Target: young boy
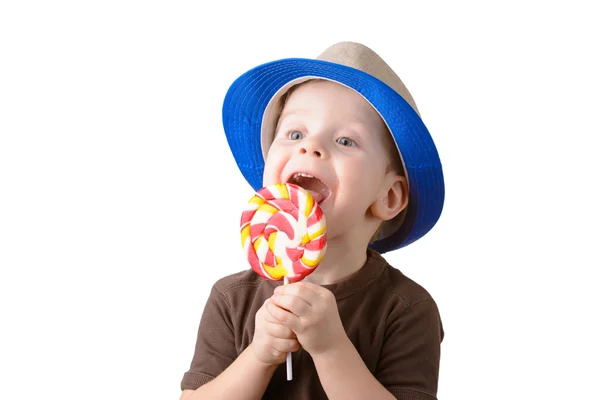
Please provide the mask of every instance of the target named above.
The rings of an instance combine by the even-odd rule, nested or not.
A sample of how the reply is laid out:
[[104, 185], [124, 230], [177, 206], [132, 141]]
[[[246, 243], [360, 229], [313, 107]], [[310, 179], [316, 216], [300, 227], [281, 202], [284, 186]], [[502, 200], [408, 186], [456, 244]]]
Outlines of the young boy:
[[[323, 210], [327, 221], [327, 252], [319, 267], [303, 281], [284, 286], [262, 278], [251, 269], [222, 278], [213, 286], [200, 323], [194, 357], [181, 383], [182, 399], [405, 399], [436, 399], [442, 328], [437, 306], [427, 291], [385, 261], [380, 253], [403, 247], [422, 237], [434, 226], [441, 213], [444, 195], [442, 170], [436, 148], [406, 87], [385, 62], [370, 49], [358, 43], [342, 42], [329, 47], [317, 60], [285, 59], [258, 66], [236, 79], [227, 94], [222, 111], [227, 140], [242, 173], [255, 190], [276, 183], [295, 183], [310, 191]], [[287, 352], [293, 352], [294, 379], [287, 381], [284, 364]]]

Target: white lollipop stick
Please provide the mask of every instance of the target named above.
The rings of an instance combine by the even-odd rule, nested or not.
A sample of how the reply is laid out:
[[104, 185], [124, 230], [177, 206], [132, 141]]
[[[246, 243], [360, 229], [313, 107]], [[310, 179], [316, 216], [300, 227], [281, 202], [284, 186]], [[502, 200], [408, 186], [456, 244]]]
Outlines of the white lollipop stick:
[[[291, 381], [293, 376], [292, 371], [292, 353], [288, 352], [286, 357], [286, 361], [287, 381]], [[284, 285], [285, 285], [289, 284], [289, 280], [287, 276], [284, 276]]]

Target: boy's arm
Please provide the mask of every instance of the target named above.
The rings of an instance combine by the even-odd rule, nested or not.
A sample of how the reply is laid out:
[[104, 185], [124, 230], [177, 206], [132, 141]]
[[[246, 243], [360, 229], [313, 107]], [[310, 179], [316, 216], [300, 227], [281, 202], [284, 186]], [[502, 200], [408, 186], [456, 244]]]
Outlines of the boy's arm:
[[260, 399], [264, 393], [269, 382], [277, 366], [265, 364], [258, 360], [249, 345], [231, 365], [216, 378], [195, 390], [188, 389], [183, 391], [179, 400], [210, 400], [214, 399], [223, 400], [243, 400]]
[[329, 399], [352, 399], [391, 400], [396, 399], [370, 372], [352, 343], [346, 338], [340, 345], [326, 352], [318, 354], [312, 357], [319, 376], [319, 379]]

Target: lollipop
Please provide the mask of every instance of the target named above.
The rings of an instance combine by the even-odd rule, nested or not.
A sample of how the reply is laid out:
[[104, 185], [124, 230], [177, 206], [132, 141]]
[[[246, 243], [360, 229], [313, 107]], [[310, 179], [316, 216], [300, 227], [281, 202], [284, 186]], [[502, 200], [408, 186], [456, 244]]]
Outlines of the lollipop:
[[243, 212], [241, 220], [241, 233], [242, 245], [252, 268], [261, 276], [270, 280], [281, 280], [285, 278], [292, 282], [299, 281], [314, 271], [324, 256], [326, 245], [326, 227], [324, 214], [318, 204], [314, 202], [309, 192], [294, 184], [276, 184], [262, 189], [248, 201], [248, 209]]
[[[284, 284], [300, 280], [313, 272], [323, 258], [326, 248], [326, 227], [324, 214], [309, 192], [296, 185], [290, 184], [277, 184], [260, 189], [249, 201], [247, 210], [243, 212], [241, 220], [241, 241], [249, 262], [254, 271], [267, 280], [284, 280]], [[287, 353], [287, 380], [292, 380], [291, 353]]]

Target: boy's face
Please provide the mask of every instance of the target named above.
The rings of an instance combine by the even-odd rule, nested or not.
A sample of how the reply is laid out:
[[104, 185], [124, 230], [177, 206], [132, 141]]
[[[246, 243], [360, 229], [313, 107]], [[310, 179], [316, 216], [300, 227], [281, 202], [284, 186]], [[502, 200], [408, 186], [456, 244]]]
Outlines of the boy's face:
[[294, 183], [310, 191], [323, 210], [327, 219], [328, 235], [330, 239], [341, 234], [351, 235], [362, 230], [372, 204], [387, 193], [390, 180], [386, 178], [389, 161], [388, 153], [384, 147], [384, 135], [388, 135], [381, 117], [364, 98], [351, 89], [334, 82], [319, 80], [305, 83], [299, 86], [290, 94], [284, 107], [266, 160], [263, 181], [264, 186], [279, 183]]

